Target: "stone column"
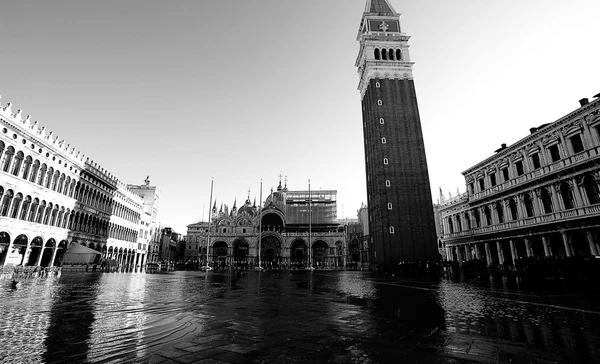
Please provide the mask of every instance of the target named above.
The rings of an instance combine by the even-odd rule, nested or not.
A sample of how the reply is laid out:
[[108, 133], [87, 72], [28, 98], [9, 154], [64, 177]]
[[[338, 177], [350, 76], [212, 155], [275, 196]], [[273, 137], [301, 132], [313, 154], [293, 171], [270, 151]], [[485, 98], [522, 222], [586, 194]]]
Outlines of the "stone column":
[[518, 258], [518, 254], [513, 240], [511, 238], [509, 241], [510, 251], [511, 249], [512, 262], [514, 263], [517, 258]]
[[529, 238], [524, 238], [526, 247], [527, 255], [529, 257], [533, 257], [533, 251], [530, 240]]
[[551, 257], [552, 255], [550, 247], [548, 243], [548, 238], [547, 240], [546, 236], [542, 236], [542, 239], [544, 251], [546, 257]]
[[570, 148], [568, 148], [566, 141], [562, 132], [558, 132], [558, 135], [561, 141], [561, 143], [559, 143], [559, 148], [563, 150], [562, 158], [566, 158], [572, 155]]
[[490, 243], [485, 243], [485, 247], [486, 257], [487, 264], [489, 267], [492, 263], [492, 260], [490, 247]]
[[562, 206], [558, 198], [558, 196], [555, 185], [554, 183], [550, 184], [551, 192], [551, 198], [553, 206], [553, 212], [557, 212], [563, 210], [564, 210], [564, 206]]
[[55, 261], [58, 250], [58, 249], [56, 246], [53, 250], [53, 252], [50, 263], [49, 262], [49, 267], [51, 267], [55, 266]]
[[496, 243], [498, 256], [499, 260], [499, 262], [501, 265], [504, 264], [504, 256], [501, 243], [499, 242], [501, 241], [497, 241]]
[[589, 246], [591, 254], [595, 256], [599, 256], [600, 254], [600, 253], [597, 248], [597, 246], [594, 240], [593, 234], [591, 230], [587, 230], [586, 232], [586, 236]]
[[38, 256], [36, 261], [35, 266], [40, 266], [43, 254], [44, 254], [45, 249], [46, 248], [42, 246], [40, 249], [40, 252]]
[[538, 189], [534, 191], [533, 196], [533, 202], [534, 214], [537, 216], [545, 214], [540, 197], [541, 190]]
[[572, 182], [573, 190], [575, 201], [575, 207], [580, 207], [584, 206], [584, 202], [580, 188], [578, 183], [577, 182], [576, 178], [572, 178], [571, 181]]
[[470, 245], [464, 245], [466, 259], [467, 261], [471, 261], [472, 260], [471, 247]]
[[561, 233], [565, 250], [567, 257], [569, 257], [573, 256], [573, 252], [571, 246], [571, 242], [570, 244], [569, 238], [566, 232], [562, 231]]
[[452, 254], [451, 249], [450, 247], [446, 247], [447, 261], [453, 261], [453, 258]]
[[479, 243], [476, 243], [474, 247], [475, 247], [475, 251], [476, 259], [481, 259], [480, 248]]

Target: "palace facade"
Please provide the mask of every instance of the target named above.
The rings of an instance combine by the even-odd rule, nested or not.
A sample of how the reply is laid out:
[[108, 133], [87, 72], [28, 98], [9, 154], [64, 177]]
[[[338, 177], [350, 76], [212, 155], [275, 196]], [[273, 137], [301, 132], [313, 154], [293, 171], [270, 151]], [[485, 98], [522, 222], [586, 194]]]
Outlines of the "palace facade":
[[443, 227], [443, 243], [448, 260], [466, 261], [476, 258], [487, 260], [488, 265], [505, 263], [512, 264], [516, 258], [535, 257], [600, 257], [600, 94], [591, 102], [587, 99], [580, 100], [580, 108], [554, 122], [530, 129], [530, 134], [510, 146], [503, 145], [490, 157], [463, 172], [466, 184], [466, 192], [440, 204], [439, 209]]
[[48, 267], [61, 265], [70, 246], [75, 243], [96, 251], [103, 258], [131, 268], [145, 265], [148, 247], [147, 241], [139, 241], [140, 221], [149, 219], [142, 219], [144, 199], [107, 171], [60, 138], [39, 125], [28, 116], [24, 119], [21, 110], [14, 112], [10, 102], [5, 107], [0, 107], [0, 266], [15, 265]]
[[343, 267], [346, 262], [346, 235], [344, 226], [337, 222], [337, 191], [333, 190], [311, 191], [290, 191], [280, 183], [276, 191], [271, 193], [265, 201], [264, 208], [259, 208], [248, 198], [238, 210], [235, 202], [230, 212], [227, 206], [220, 208], [218, 213], [216, 203], [212, 210], [210, 228], [208, 222], [200, 222], [188, 225], [185, 258], [192, 260], [206, 261], [207, 253], [207, 241], [210, 248], [207, 260], [226, 263], [241, 261], [258, 263], [259, 245], [260, 238], [260, 261], [269, 264], [289, 264], [293, 263], [312, 264], [316, 266]]

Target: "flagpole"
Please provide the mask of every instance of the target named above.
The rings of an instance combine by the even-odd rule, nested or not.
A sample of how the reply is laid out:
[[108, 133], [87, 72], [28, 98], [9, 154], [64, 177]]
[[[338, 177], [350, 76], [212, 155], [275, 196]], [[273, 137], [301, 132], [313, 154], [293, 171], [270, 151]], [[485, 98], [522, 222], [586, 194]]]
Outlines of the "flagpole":
[[207, 271], [208, 271], [209, 265], [209, 256], [210, 236], [210, 227], [212, 214], [211, 210], [213, 193], [213, 189], [214, 179], [211, 179], [211, 189], [209, 205], [209, 213], [208, 226], [207, 243], [206, 264]]
[[309, 225], [308, 246], [308, 258], [309, 268], [313, 267], [312, 266], [311, 255], [311, 236], [312, 230], [311, 232], [312, 218], [312, 214], [311, 197], [310, 178], [308, 181], [309, 199], [308, 197], [309, 215]]
[[258, 245], [258, 268], [261, 269], [261, 248], [262, 228], [262, 178], [261, 180], [260, 186], [259, 209], [259, 224]]

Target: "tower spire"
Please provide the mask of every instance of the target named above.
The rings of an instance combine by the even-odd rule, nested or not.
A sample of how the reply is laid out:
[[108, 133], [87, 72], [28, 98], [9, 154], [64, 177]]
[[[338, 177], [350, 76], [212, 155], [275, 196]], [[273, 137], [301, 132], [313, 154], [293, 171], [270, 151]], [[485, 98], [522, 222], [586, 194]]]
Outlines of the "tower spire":
[[367, 0], [365, 9], [365, 13], [374, 13], [380, 15], [393, 15], [398, 14], [394, 10], [390, 3], [386, 0]]

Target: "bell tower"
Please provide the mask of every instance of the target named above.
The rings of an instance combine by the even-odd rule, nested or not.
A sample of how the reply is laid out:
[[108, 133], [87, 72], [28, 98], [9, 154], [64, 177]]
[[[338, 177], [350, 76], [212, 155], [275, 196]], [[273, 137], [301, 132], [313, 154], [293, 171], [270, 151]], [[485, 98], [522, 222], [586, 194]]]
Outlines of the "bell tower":
[[395, 267], [400, 261], [439, 260], [436, 237], [433, 207], [423, 138], [413, 77], [408, 41], [410, 37], [403, 32], [400, 23], [400, 14], [396, 12], [387, 0], [367, 0], [357, 38], [360, 43], [360, 48], [356, 63], [360, 79], [358, 88], [361, 93], [366, 165], [369, 232], [374, 249], [374, 261], [385, 267]]

